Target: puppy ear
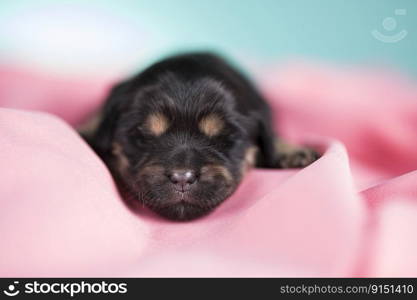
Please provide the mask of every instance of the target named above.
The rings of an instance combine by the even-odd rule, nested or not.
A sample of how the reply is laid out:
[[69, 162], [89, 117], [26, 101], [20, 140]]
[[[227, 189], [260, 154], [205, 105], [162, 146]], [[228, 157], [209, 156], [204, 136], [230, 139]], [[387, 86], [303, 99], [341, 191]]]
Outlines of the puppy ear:
[[258, 152], [256, 160], [256, 166], [263, 168], [275, 168], [279, 167], [279, 158], [276, 149], [275, 145], [276, 141], [276, 137], [272, 128], [272, 123], [271, 118], [268, 112], [257, 118], [257, 134], [256, 143], [258, 147]]
[[103, 158], [107, 157], [111, 154], [113, 141], [117, 124], [121, 113], [128, 104], [128, 100], [131, 96], [128, 89], [129, 85], [128, 81], [117, 84], [117, 85], [112, 88], [99, 114], [100, 121], [98, 123], [95, 129], [87, 135], [84, 135], [85, 139], [96, 152]]

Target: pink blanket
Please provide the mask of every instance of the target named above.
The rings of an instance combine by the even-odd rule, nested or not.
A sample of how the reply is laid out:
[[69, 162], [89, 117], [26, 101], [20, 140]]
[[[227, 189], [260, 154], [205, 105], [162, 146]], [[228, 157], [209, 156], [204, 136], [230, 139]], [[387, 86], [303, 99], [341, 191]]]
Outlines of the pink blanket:
[[[75, 124], [100, 101], [108, 83], [66, 80], [52, 81], [45, 77], [3, 69], [0, 73], [0, 106], [10, 108], [0, 108], [0, 276], [417, 276], [417, 90], [414, 85], [398, 75], [360, 70], [344, 70], [312, 65], [291, 65], [267, 73], [261, 81], [277, 117], [277, 127], [289, 140], [313, 143], [324, 151], [323, 157], [303, 170], [252, 170], [234, 195], [210, 216], [188, 223], [175, 223], [159, 219], [145, 211], [134, 213], [125, 207], [105, 166], [66, 122]], [[32, 112], [27, 109], [44, 111], [55, 114]]]

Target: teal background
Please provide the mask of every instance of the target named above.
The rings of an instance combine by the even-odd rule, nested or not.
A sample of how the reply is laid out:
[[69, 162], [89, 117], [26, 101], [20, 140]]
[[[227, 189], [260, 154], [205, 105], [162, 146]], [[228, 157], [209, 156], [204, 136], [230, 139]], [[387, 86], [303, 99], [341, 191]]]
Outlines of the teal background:
[[[246, 57], [263, 64], [273, 61], [283, 61], [296, 58], [352, 64], [361, 64], [382, 66], [399, 70], [417, 76], [417, 1], [413, 0], [353, 0], [349, 1], [331, 0], [214, 0], [207, 1], [199, 0], [111, 1], [18, 1], [0, 1], [0, 20], [10, 20], [24, 11], [30, 11], [49, 6], [74, 6], [87, 12], [98, 11], [115, 16], [130, 26], [140, 28], [147, 37], [146, 41], [136, 46], [135, 51], [142, 56], [135, 63], [140, 64], [172, 52], [193, 49], [214, 49], [234, 58]], [[392, 44], [379, 41], [370, 34], [373, 29], [377, 29], [382, 33], [387, 33], [382, 26], [382, 20], [387, 17], [394, 17], [398, 24], [396, 32], [405, 29], [409, 34], [401, 41]], [[16, 48], [29, 46], [13, 40], [13, 27], [0, 32], [0, 61], [19, 61]], [[398, 8], [406, 9], [406, 16], [395, 16], [394, 10]]]

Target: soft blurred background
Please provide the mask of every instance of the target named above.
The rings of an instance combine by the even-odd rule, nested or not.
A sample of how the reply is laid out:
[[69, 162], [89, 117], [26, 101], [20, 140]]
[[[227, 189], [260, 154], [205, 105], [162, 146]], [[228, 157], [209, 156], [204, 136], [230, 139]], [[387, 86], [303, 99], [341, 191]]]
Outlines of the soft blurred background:
[[302, 59], [354, 65], [369, 65], [398, 70], [417, 77], [417, 0], [353, 0], [349, 1], [335, 0], [215, 0], [208, 1], [196, 0], [120, 0], [59, 1], [53, 0], [1, 0], [0, 5], [0, 65], [45, 73], [51, 76], [67, 76], [112, 78], [128, 74], [165, 55], [180, 51], [195, 49], [210, 49], [215, 50], [232, 59], [245, 69], [254, 72], [274, 62], [282, 62]]
[[[4, 166], [0, 172], [0, 275], [47, 276], [115, 276], [114, 269], [125, 275], [192, 275], [201, 267], [216, 275], [236, 274], [294, 276], [417, 276], [417, 153], [417, 0], [106, 0], [63, 1], [41, 0], [0, 0], [0, 166]], [[127, 216], [104, 168], [67, 123], [77, 125], [87, 118], [102, 102], [112, 82], [139, 70], [164, 56], [178, 52], [207, 49], [221, 53], [243, 69], [255, 80], [270, 103], [279, 135], [288, 140], [303, 143], [308, 135], [325, 152], [323, 158], [306, 170], [254, 170], [236, 199], [201, 226], [170, 227]], [[43, 111], [60, 117], [65, 123], [56, 118], [26, 110]], [[195, 241], [195, 248], [187, 248]], [[328, 138], [339, 141], [330, 143]]]

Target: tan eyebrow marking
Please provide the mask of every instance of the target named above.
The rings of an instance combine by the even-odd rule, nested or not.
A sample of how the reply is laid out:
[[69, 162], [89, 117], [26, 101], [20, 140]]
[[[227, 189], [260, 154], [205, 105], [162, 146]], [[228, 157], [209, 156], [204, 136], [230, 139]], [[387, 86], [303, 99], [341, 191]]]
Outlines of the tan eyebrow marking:
[[214, 136], [220, 133], [224, 126], [224, 123], [220, 116], [219, 116], [215, 114], [210, 114], [207, 116], [203, 117], [199, 123], [199, 129], [206, 135], [210, 137]]
[[146, 126], [153, 135], [158, 136], [162, 134], [168, 129], [169, 125], [169, 123], [166, 117], [161, 113], [154, 113], [150, 115], [149, 115], [146, 121]]

